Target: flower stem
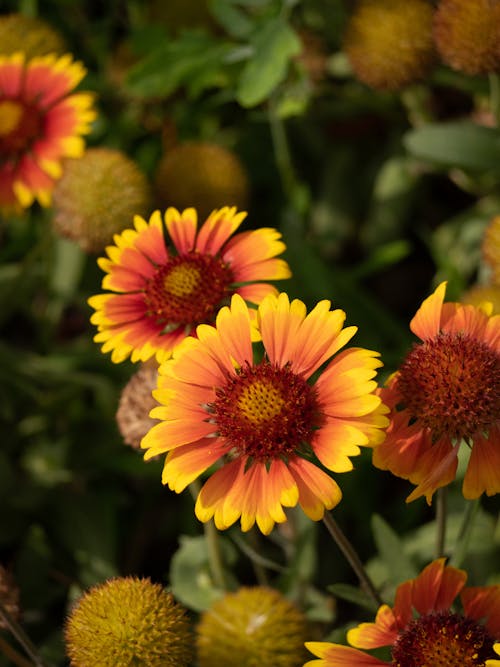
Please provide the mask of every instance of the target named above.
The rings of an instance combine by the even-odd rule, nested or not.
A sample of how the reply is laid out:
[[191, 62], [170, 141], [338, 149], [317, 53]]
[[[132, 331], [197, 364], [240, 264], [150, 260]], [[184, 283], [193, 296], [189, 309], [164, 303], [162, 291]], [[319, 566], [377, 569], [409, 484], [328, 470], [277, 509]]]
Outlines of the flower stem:
[[440, 558], [444, 556], [446, 539], [447, 511], [447, 488], [444, 487], [437, 490], [436, 519], [437, 530], [436, 539], [436, 558]]
[[480, 507], [480, 500], [478, 499], [467, 503], [461, 527], [456, 541], [454, 550], [450, 560], [450, 564], [457, 568], [461, 565], [466, 555], [472, 533], [474, 522]]
[[268, 105], [268, 111], [269, 123], [276, 163], [284, 192], [293, 209], [301, 219], [305, 216], [309, 207], [309, 203], [310, 197], [309, 192], [304, 184], [298, 180], [293, 164], [284, 121], [278, 112], [276, 95], [272, 95], [269, 100]]
[[[223, 590], [228, 590], [225, 574], [223, 561], [220, 546], [219, 534], [213, 520], [203, 523], [204, 532], [207, 545], [210, 570], [214, 584], [219, 588]], [[193, 499], [196, 500], [201, 488], [200, 482], [197, 481], [190, 483], [189, 488]]]
[[[13, 636], [17, 640], [36, 667], [45, 667], [44, 663], [38, 653], [37, 649], [23, 629], [0, 602], [0, 618]], [[26, 665], [26, 661], [22, 662], [19, 662], [19, 658], [23, 658], [11, 647], [5, 642], [1, 644], [2, 651], [8, 650], [7, 645], [12, 653], [19, 656], [17, 664], [23, 667]]]
[[18, 667], [32, 667], [33, 663], [25, 658], [17, 651], [0, 635], [0, 652], [9, 659], [12, 663]]
[[490, 98], [490, 108], [494, 118], [496, 126], [500, 126], [500, 76], [495, 73], [490, 73], [489, 76]]
[[380, 607], [383, 603], [373, 583], [367, 573], [357, 553], [351, 543], [345, 535], [338, 524], [329, 512], [325, 512], [323, 519], [325, 526], [357, 576], [361, 586], [367, 595]]

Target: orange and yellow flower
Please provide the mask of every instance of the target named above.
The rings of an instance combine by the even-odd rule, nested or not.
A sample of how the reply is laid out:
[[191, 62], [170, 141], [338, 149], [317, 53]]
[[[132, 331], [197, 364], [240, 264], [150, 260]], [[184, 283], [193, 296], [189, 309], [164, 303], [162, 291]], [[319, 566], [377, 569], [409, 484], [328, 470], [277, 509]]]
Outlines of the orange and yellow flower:
[[482, 494], [493, 495], [500, 492], [500, 315], [491, 315], [492, 305], [486, 302], [479, 307], [443, 301], [447, 283], [442, 283], [423, 303], [410, 324], [410, 328], [423, 342], [414, 345], [401, 366], [381, 393], [383, 401], [391, 408], [391, 420], [386, 439], [373, 453], [373, 464], [379, 468], [390, 470], [393, 474], [411, 481], [416, 487], [406, 501], [425, 496], [429, 505], [435, 490], [453, 481], [456, 475], [458, 451], [463, 440], [471, 450], [462, 489], [465, 498], [474, 499]]
[[[102, 344], [102, 352], [112, 352], [111, 360], [117, 364], [130, 356], [132, 362], [145, 361], [155, 356], [159, 363], [171, 356], [173, 349], [200, 324], [213, 322], [219, 308], [236, 293], [256, 305], [268, 294], [276, 293], [276, 288], [265, 281], [290, 278], [288, 263], [276, 257], [286, 249], [279, 232], [271, 227], [234, 234], [246, 216], [246, 212], [237, 212], [236, 208], [225, 207], [214, 211], [198, 230], [197, 211], [190, 207], [181, 213], [172, 207], [167, 209], [165, 216], [167, 239], [164, 235], [162, 218], [159, 211], [154, 212], [147, 223], [140, 215], [134, 217], [134, 227], [114, 236], [115, 245], [106, 248], [108, 258], [99, 258], [99, 266], [108, 274], [103, 278], [102, 287], [113, 292], [90, 297], [89, 304], [96, 310], [90, 320], [99, 328], [94, 340]], [[173, 245], [173, 251], [166, 246], [169, 239]]]
[[[345, 313], [339, 309], [331, 311], [329, 301], [320, 301], [308, 315], [304, 304], [283, 294], [267, 296], [259, 306], [255, 321], [241, 296], [233, 295], [230, 306], [219, 310], [215, 326], [199, 325], [195, 337], [186, 338], [159, 370], [158, 389], [153, 394], [160, 404], [150, 415], [161, 420], [141, 441], [147, 459], [167, 452], [161, 481], [178, 493], [217, 462], [221, 464], [205, 483], [198, 496], [195, 509], [197, 517], [204, 522], [214, 518], [217, 528], [225, 529], [241, 518], [241, 528], [247, 532], [256, 522], [263, 534], [269, 534], [275, 523], [287, 520], [283, 508], [299, 504], [309, 518], [318, 520], [341, 500], [341, 492], [337, 484], [320, 466], [334, 472], [345, 472], [353, 468], [350, 457], [360, 454], [360, 446], [373, 446], [383, 439], [387, 410], [375, 392], [376, 369], [382, 365], [376, 352], [360, 348], [349, 348], [330, 360], [354, 335], [356, 327], [343, 328]], [[264, 352], [255, 362], [252, 342], [261, 341]], [[328, 362], [321, 374], [316, 373]]]
[[[445, 565], [445, 559], [438, 559], [427, 566], [417, 577], [398, 586], [393, 607], [384, 604], [378, 610], [375, 622], [362, 624], [348, 631], [347, 640], [350, 646], [321, 642], [306, 642], [306, 647], [320, 659], [308, 661], [303, 667], [380, 667], [390, 665], [401, 667], [418, 667], [422, 665], [445, 665], [449, 667], [484, 667], [485, 661], [495, 656], [493, 646], [500, 636], [500, 586], [474, 587], [465, 587], [467, 576], [465, 571]], [[376, 649], [390, 646], [391, 660], [385, 661], [358, 649]], [[457, 596], [460, 600], [462, 610], [454, 611]]]
[[58, 56], [54, 54], [26, 59], [23, 53], [18, 52], [12, 55], [0, 56], [0, 206], [5, 208], [28, 207], [36, 200], [45, 207], [50, 204], [53, 184], [61, 176], [61, 159], [67, 157], [79, 157], [84, 151], [83, 135], [89, 132], [95, 113], [92, 107], [94, 97], [88, 93], [69, 94], [85, 76], [86, 70], [79, 62], [73, 62], [71, 55]]

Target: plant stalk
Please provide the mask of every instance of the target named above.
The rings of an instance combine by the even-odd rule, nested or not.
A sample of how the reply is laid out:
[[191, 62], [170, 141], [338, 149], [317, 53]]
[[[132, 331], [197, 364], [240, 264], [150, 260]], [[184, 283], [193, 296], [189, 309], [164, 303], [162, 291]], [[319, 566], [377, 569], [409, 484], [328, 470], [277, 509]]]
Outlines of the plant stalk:
[[327, 529], [358, 578], [361, 586], [365, 592], [376, 604], [379, 608], [383, 604], [382, 600], [372, 581], [366, 571], [362, 562], [353, 546], [341, 529], [329, 511], [324, 513], [323, 521]]
[[436, 557], [441, 559], [445, 554], [446, 535], [447, 519], [447, 488], [444, 487], [437, 490], [436, 513], [436, 523], [437, 527], [436, 540]]

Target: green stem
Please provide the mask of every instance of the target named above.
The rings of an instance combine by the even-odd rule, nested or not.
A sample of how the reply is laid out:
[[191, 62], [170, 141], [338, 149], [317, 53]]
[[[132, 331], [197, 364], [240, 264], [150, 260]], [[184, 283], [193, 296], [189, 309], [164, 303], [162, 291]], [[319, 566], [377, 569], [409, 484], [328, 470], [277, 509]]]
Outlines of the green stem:
[[478, 513], [480, 506], [480, 500], [478, 499], [467, 503], [462, 523], [449, 564], [458, 567], [461, 565], [467, 553], [470, 540], [475, 519]]
[[[228, 590], [223, 560], [220, 547], [219, 533], [213, 521], [203, 522], [204, 533], [207, 545], [210, 570], [214, 584], [219, 588], [223, 590]], [[190, 492], [195, 502], [202, 486], [197, 480], [189, 485]]]
[[297, 178], [291, 157], [285, 126], [283, 120], [277, 110], [276, 98], [273, 94], [269, 100], [268, 106], [269, 112], [269, 121], [274, 153], [284, 192], [286, 197], [291, 203], [294, 210], [302, 217], [306, 214], [309, 204], [309, 198], [307, 190], [303, 184]]
[[436, 557], [440, 558], [444, 556], [446, 539], [447, 511], [447, 488], [444, 487], [437, 490], [436, 517], [437, 532], [436, 535]]
[[376, 604], [379, 608], [383, 602], [365, 569], [362, 562], [354, 548], [333, 517], [330, 512], [325, 512], [323, 519], [324, 524], [332, 537], [348, 562], [357, 576], [361, 586], [365, 592]]
[[500, 126], [500, 76], [495, 73], [489, 73], [490, 99], [490, 108], [495, 120], [496, 126]]
[[430, 96], [427, 87], [419, 84], [415, 84], [402, 91], [400, 99], [406, 110], [409, 122], [414, 127], [418, 127], [433, 122], [435, 119], [431, 111], [431, 105], [429, 99]]
[[[38, 653], [37, 649], [23, 629], [15, 619], [9, 613], [0, 601], [0, 618], [13, 636], [17, 640], [36, 667], [45, 667], [45, 665]], [[13, 652], [15, 650], [10, 647]]]

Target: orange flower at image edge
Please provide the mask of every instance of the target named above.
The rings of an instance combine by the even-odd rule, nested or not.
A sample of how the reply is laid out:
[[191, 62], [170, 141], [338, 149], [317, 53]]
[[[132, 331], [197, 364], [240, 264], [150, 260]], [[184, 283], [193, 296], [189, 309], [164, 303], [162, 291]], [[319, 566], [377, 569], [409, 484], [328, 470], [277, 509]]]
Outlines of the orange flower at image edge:
[[[467, 575], [464, 571], [445, 565], [445, 559], [439, 559], [427, 566], [417, 577], [398, 586], [393, 607], [382, 605], [379, 609], [374, 623], [363, 623], [347, 632], [347, 640], [352, 647], [324, 642], [307, 642], [306, 647], [320, 659], [308, 661], [303, 667], [370, 667], [390, 665], [401, 667], [419, 667], [423, 665], [454, 667], [483, 667], [488, 659], [496, 657], [493, 648], [494, 642], [500, 638], [500, 586], [476, 587], [465, 587]], [[384, 661], [357, 649], [376, 649], [389, 646], [392, 660]], [[458, 595], [461, 603], [461, 611], [454, 611], [452, 607]]]
[[35, 57], [27, 61], [22, 53], [0, 57], [0, 208], [29, 207], [36, 198], [44, 206], [49, 206], [54, 182], [61, 174], [61, 159], [67, 157], [78, 157], [83, 153], [84, 145], [81, 135], [88, 133], [96, 114], [92, 108], [93, 96], [87, 93], [69, 94], [83, 78], [86, 72], [81, 63], [73, 62], [70, 54], [60, 57], [53, 55]]
[[[197, 211], [191, 207], [181, 213], [171, 207], [165, 213], [166, 237], [160, 212], [156, 211], [147, 222], [139, 216], [134, 217], [134, 227], [114, 236], [115, 245], [106, 248], [108, 258], [99, 258], [99, 266], [108, 274], [103, 278], [102, 287], [113, 292], [90, 297], [89, 304], [96, 310], [90, 320], [99, 327], [94, 341], [103, 343], [102, 352], [112, 352], [111, 361], [118, 363], [131, 356], [131, 362], [144, 361], [156, 356], [158, 363], [170, 357], [173, 350], [185, 337], [191, 335], [198, 324], [213, 322], [218, 309], [236, 292], [250, 302], [257, 304], [268, 294], [277, 292], [275, 287], [263, 281], [290, 278], [288, 263], [275, 257], [286, 249], [278, 230], [267, 228], [233, 234], [246, 216], [246, 212], [237, 212], [235, 208], [224, 207], [213, 212], [198, 230]], [[173, 251], [166, 246], [169, 239], [174, 245]]]
[[462, 489], [465, 498], [474, 499], [482, 494], [493, 495], [500, 492], [500, 315], [491, 316], [492, 304], [486, 303], [479, 307], [443, 301], [447, 283], [442, 283], [423, 303], [410, 324], [410, 328], [423, 342], [414, 345], [397, 372], [381, 392], [382, 400], [391, 408], [390, 423], [385, 441], [373, 453], [373, 464], [417, 485], [406, 501], [424, 496], [430, 504], [434, 491], [455, 479], [459, 452], [462, 441], [471, 449]]
[[[233, 295], [230, 306], [219, 310], [215, 326], [202, 325], [174, 351], [173, 358], [160, 366], [158, 384], [154, 395], [160, 406], [152, 410], [151, 416], [161, 420], [144, 438], [141, 446], [147, 449], [145, 459], [167, 452], [162, 481], [178, 493], [218, 461], [222, 464], [206, 481], [198, 496], [195, 511], [201, 521], [215, 520], [217, 528], [226, 529], [241, 517], [241, 527], [246, 532], [256, 523], [263, 533], [270, 533], [275, 523], [287, 520], [282, 507], [294, 507], [298, 502], [309, 518], [318, 520], [342, 499], [338, 485], [315, 461], [335, 472], [349, 471], [353, 467], [349, 457], [360, 454], [359, 446], [377, 445], [384, 437], [383, 428], [387, 423], [385, 407], [374, 393], [376, 369], [382, 365], [376, 352], [358, 348], [344, 350], [333, 359], [313, 382], [311, 377], [353, 337], [357, 327], [343, 328], [345, 313], [340, 310], [329, 311], [330, 301], [321, 301], [308, 315], [304, 303], [282, 294], [267, 296], [260, 305], [255, 323], [242, 297]], [[255, 363], [252, 341], [262, 341], [265, 353]]]

